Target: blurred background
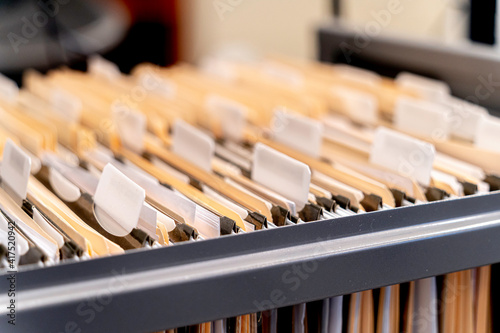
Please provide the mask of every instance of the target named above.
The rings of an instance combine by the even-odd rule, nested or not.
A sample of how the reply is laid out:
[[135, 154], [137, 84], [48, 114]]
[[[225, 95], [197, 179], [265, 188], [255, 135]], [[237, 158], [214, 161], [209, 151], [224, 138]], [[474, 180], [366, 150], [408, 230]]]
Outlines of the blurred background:
[[[119, 1], [59, 0], [0, 0], [0, 28], [3, 36], [0, 56], [2, 72], [20, 70], [28, 66], [48, 67], [95, 52], [104, 53], [117, 62], [125, 70], [140, 61], [151, 61], [161, 64], [169, 64], [179, 60], [195, 62], [205, 55], [237, 48], [266, 53], [282, 53], [300, 57], [314, 58], [316, 54], [316, 28], [322, 23], [334, 17], [360, 29], [373, 20], [380, 20], [384, 33], [401, 35], [406, 38], [427, 38], [449, 43], [471, 40], [495, 45], [495, 1], [485, 0], [328, 0], [123, 0]], [[397, 8], [391, 18], [385, 18], [382, 13], [390, 8]]]
[[[166, 66], [181, 61], [196, 63], [208, 55], [220, 55], [244, 58], [276, 53], [297, 57], [350, 63], [376, 70], [390, 76], [403, 69], [446, 80], [447, 74], [435, 69], [404, 64], [393, 69], [386, 65], [394, 64], [394, 60], [378, 62], [373, 66], [373, 58], [377, 58], [377, 41], [387, 38], [398, 47], [409, 41], [420, 50], [437, 49], [458, 54], [497, 61], [496, 24], [497, 0], [220, 0], [0, 0], [0, 71], [20, 82], [23, 69], [32, 68], [44, 71], [57, 66], [65, 65], [84, 69], [87, 55], [99, 53], [117, 64], [126, 73], [136, 64], [147, 61]], [[325, 29], [332, 35], [342, 32], [342, 38], [350, 37], [355, 49], [342, 50], [350, 57], [338, 58], [325, 45]], [[397, 51], [386, 45], [383, 49], [402, 57], [403, 51]], [[474, 76], [483, 71], [470, 61], [467, 66], [474, 66]], [[375, 55], [367, 51], [361, 57], [360, 44]], [[424, 58], [430, 63], [434, 56], [430, 52]], [[459, 95], [468, 93], [452, 85]], [[338, 41], [335, 47], [342, 49], [342, 43]], [[438, 62], [435, 67], [444, 65]]]

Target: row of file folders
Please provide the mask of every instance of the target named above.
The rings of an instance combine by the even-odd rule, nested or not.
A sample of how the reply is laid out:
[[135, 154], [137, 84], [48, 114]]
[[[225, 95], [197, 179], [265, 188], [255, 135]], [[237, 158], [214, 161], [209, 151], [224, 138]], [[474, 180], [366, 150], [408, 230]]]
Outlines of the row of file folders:
[[[1, 159], [0, 218], [1, 271], [6, 274], [123, 253], [134, 249], [163, 247], [271, 229], [321, 221], [491, 192], [500, 189], [500, 120], [490, 116], [484, 108], [452, 96], [447, 83], [403, 72], [393, 80], [359, 68], [294, 60], [276, 56], [249, 63], [210, 58], [197, 67], [181, 63], [167, 69], [142, 63], [126, 76], [115, 65], [98, 56], [89, 59], [87, 73], [63, 68], [44, 74], [26, 70], [22, 89], [5, 77], [0, 78], [0, 145]], [[166, 332], [390, 332], [493, 332], [494, 322], [497, 267], [488, 266], [352, 294], [175, 329]]]

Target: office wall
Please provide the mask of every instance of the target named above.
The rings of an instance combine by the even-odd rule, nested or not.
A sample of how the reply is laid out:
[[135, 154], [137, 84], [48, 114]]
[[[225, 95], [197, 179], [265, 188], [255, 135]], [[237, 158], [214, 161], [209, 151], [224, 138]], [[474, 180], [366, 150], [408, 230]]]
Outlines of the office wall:
[[[278, 52], [300, 57], [314, 57], [316, 53], [315, 48], [315, 26], [320, 22], [331, 19], [331, 0], [179, 0], [180, 48], [180, 59], [195, 62], [205, 55], [234, 46], [250, 46], [262, 52]], [[374, 19], [374, 14], [387, 9], [390, 3], [397, 2], [402, 9], [397, 15], [392, 15], [383, 32], [402, 34], [407, 37], [435, 38], [454, 41], [462, 38], [465, 34], [466, 24], [465, 17], [458, 8], [463, 0], [341, 0], [343, 18], [358, 25], [362, 29], [366, 24]]]
[[343, 18], [362, 27], [367, 22], [375, 20], [379, 17], [385, 18], [382, 13], [387, 12], [391, 7], [398, 8], [397, 13], [391, 14], [384, 29], [385, 31], [390, 33], [401, 34], [409, 38], [413, 37], [418, 38], [430, 38], [451, 41], [457, 41], [466, 37], [467, 31], [467, 0], [358, 0], [344, 0], [342, 3], [342, 10]]
[[331, 17], [330, 0], [180, 0], [179, 4], [180, 18], [180, 58], [187, 61], [197, 61], [204, 55], [234, 45], [250, 45], [260, 51], [285, 53], [299, 57], [315, 57], [315, 24]]

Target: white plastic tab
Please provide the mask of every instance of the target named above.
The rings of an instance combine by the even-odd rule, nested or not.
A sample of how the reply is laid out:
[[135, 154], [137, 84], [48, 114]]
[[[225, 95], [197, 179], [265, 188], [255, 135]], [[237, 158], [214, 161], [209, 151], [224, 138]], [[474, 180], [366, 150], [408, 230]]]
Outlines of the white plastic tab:
[[308, 166], [261, 143], [257, 143], [254, 148], [253, 165], [251, 176], [252, 180], [280, 194], [294, 202], [298, 211], [302, 210], [307, 202], [311, 176], [311, 172]]
[[432, 144], [413, 138], [409, 136], [380, 126], [376, 131], [370, 155], [370, 162], [376, 165], [382, 166], [402, 175], [414, 179], [421, 184], [428, 186], [430, 182], [430, 178], [435, 154], [435, 148]]
[[475, 140], [474, 140], [476, 147], [487, 150], [498, 152], [500, 152], [500, 120], [492, 116], [484, 116], [479, 119], [475, 136]]
[[189, 200], [182, 197], [175, 192], [161, 185], [158, 180], [143, 172], [143, 170], [138, 169], [135, 165], [123, 164], [115, 160], [111, 162], [118, 170], [128, 177], [138, 185], [142, 187], [146, 192], [147, 196], [176, 213], [184, 218], [185, 222], [189, 224], [195, 223], [194, 222], [196, 211], [196, 204]]
[[71, 122], [79, 122], [83, 106], [81, 100], [77, 97], [61, 89], [53, 89], [51, 95], [50, 100], [53, 110], [63, 118]]
[[442, 105], [427, 101], [404, 97], [400, 97], [396, 102], [394, 113], [394, 124], [397, 129], [402, 131], [437, 141], [447, 140], [449, 137], [452, 114], [450, 109]]
[[0, 75], [0, 98], [10, 103], [14, 103], [16, 100], [19, 93], [19, 88], [15, 82], [7, 77], [1, 74]]
[[117, 65], [96, 54], [88, 58], [88, 71], [90, 74], [105, 78], [109, 80], [114, 80], [120, 77], [121, 73]]
[[451, 97], [443, 102], [443, 104], [449, 107], [452, 112], [452, 118], [450, 122], [450, 133], [454, 136], [466, 140], [473, 141], [474, 139], [478, 123], [480, 118], [488, 115], [487, 109], [478, 105], [453, 97]]
[[73, 202], [77, 201], [80, 197], [81, 193], [79, 188], [63, 176], [54, 168], [49, 168], [49, 181], [51, 186], [56, 194], [66, 202]]
[[412, 90], [419, 94], [421, 97], [431, 101], [438, 102], [448, 98], [451, 92], [449, 85], [442, 81], [436, 80], [410, 73], [406, 72], [402, 72], [397, 75], [395, 82], [399, 87]]
[[481, 181], [477, 183], [478, 187], [478, 193], [482, 193], [486, 194], [486, 193], [490, 192], [490, 187], [488, 183]]
[[31, 161], [28, 155], [10, 139], [7, 139], [3, 152], [2, 163], [0, 171], [0, 176], [2, 180], [2, 187], [10, 194], [16, 196], [13, 198], [17, 203], [26, 198], [28, 181], [29, 179], [31, 167]]
[[323, 126], [319, 121], [293, 113], [281, 108], [279, 108], [274, 110], [274, 116], [271, 127], [274, 139], [279, 142], [305, 154], [317, 158], [320, 156], [322, 143], [323, 130]]
[[43, 160], [44, 164], [56, 170], [65, 178], [75, 185], [84, 192], [94, 195], [99, 181], [98, 178], [100, 173], [96, 174], [79, 167], [67, 163], [56, 155], [52, 153], [44, 153]]
[[356, 122], [364, 124], [372, 125], [376, 123], [378, 119], [378, 102], [375, 96], [371, 94], [339, 86], [335, 86], [332, 90], [333, 94], [339, 98], [345, 111], [350, 118]]
[[182, 158], [192, 163], [198, 167], [206, 171], [211, 171], [211, 164], [215, 149], [215, 144], [213, 139], [204, 133], [192, 126], [181, 120], [177, 120], [174, 124], [173, 128], [172, 143], [172, 151]]
[[121, 142], [123, 146], [139, 154], [143, 152], [144, 146], [144, 138], [147, 128], [147, 119], [145, 115], [137, 111], [124, 107], [115, 107], [113, 110], [113, 120], [117, 130]]
[[248, 113], [248, 108], [239, 103], [217, 95], [209, 95], [206, 99], [205, 105], [207, 109], [220, 125], [225, 138], [235, 141], [241, 141], [246, 123], [246, 117]]
[[137, 226], [145, 198], [145, 190], [136, 184], [124, 175], [112, 165], [106, 165], [100, 178], [94, 198], [95, 209], [95, 214], [100, 225], [108, 232], [117, 236], [124, 236], [130, 233]]
[[175, 229], [175, 221], [169, 217], [165, 215], [160, 212], [157, 212], [157, 221], [165, 226], [167, 231], [169, 232]]

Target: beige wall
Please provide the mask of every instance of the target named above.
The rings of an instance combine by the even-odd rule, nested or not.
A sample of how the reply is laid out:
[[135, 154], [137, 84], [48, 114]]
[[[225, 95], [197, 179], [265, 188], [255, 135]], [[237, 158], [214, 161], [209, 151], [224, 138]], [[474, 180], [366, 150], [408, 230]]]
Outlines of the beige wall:
[[249, 45], [256, 48], [260, 52], [275, 52], [284, 53], [300, 57], [315, 57], [315, 24], [330, 17], [330, 0], [180, 0], [181, 14], [181, 58], [188, 61], [196, 61], [207, 54], [215, 52], [227, 45], [242, 44]]
[[398, 13], [390, 16], [388, 23], [384, 30], [392, 33], [401, 34], [407, 36], [431, 38], [447, 40], [456, 40], [464, 37], [466, 32], [467, 25], [466, 16], [459, 10], [460, 4], [464, 0], [343, 0], [343, 12], [344, 18], [361, 26], [376, 18], [378, 13], [385, 12], [393, 6], [399, 7]]
[[[315, 25], [331, 18], [331, 0], [180, 0], [181, 24], [181, 60], [197, 62], [204, 56], [225, 48], [229, 45], [250, 46], [262, 53], [282, 53], [300, 57], [314, 57], [316, 52], [315, 43]], [[388, 24], [382, 31], [403, 34], [408, 37], [412, 36], [429, 37], [447, 40], [455, 40], [463, 35], [466, 24], [455, 9], [457, 3], [464, 0], [342, 0], [344, 17], [363, 29], [367, 23], [374, 20], [374, 14], [387, 9], [390, 1], [399, 3], [401, 9], [398, 14], [392, 15]]]

